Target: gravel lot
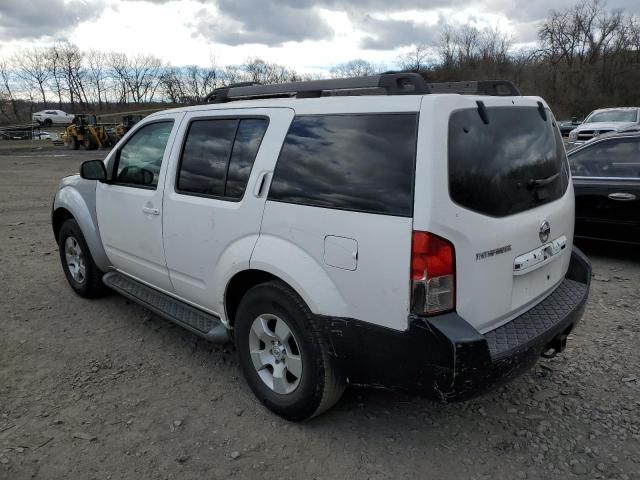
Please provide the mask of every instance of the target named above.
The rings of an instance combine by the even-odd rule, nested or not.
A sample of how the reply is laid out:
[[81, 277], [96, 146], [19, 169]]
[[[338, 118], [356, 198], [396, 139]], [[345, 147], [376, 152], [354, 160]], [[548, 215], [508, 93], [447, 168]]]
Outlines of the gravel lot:
[[484, 479], [593, 478], [640, 479], [640, 255], [634, 249], [597, 245], [582, 245], [594, 264], [593, 290], [583, 322], [571, 337], [566, 352], [552, 360], [541, 360], [534, 370], [492, 394], [465, 403], [442, 405], [409, 395], [350, 389], [333, 411], [303, 424], [286, 423], [259, 405], [242, 379], [233, 348], [212, 345], [115, 295], [91, 302], [75, 296], [65, 282], [50, 225], [51, 200], [60, 177], [77, 171], [82, 160], [104, 156], [104, 152], [70, 152], [61, 147], [19, 148], [14, 143], [0, 147], [0, 425], [0, 479], [219, 479], [223, 478], [334, 479], [467, 478]]

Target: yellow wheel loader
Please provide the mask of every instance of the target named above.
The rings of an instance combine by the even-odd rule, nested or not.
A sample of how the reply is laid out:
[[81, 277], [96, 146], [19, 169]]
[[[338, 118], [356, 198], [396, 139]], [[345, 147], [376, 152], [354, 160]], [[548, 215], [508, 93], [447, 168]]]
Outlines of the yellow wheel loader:
[[100, 148], [107, 148], [111, 146], [111, 142], [104, 126], [98, 124], [95, 115], [77, 115], [62, 135], [62, 139], [67, 148], [76, 150], [82, 147], [87, 150], [92, 150]]

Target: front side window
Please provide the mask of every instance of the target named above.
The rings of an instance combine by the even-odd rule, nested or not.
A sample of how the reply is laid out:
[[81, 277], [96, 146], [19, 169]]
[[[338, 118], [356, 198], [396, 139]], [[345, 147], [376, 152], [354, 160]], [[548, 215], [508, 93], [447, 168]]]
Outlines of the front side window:
[[157, 186], [159, 174], [166, 147], [173, 125], [173, 120], [148, 124], [139, 129], [121, 149], [118, 155], [116, 168], [115, 183], [136, 186], [153, 188]]
[[635, 138], [622, 139], [602, 141], [580, 150], [570, 156], [571, 171], [574, 176], [593, 177], [640, 178], [640, 138]]
[[286, 138], [275, 171], [268, 199], [284, 202], [347, 210], [411, 217], [413, 209], [413, 186], [417, 128], [417, 113], [402, 114], [317, 115], [299, 116], [294, 119]]
[[217, 119], [197, 120], [192, 122], [187, 133], [178, 174], [177, 189], [180, 193], [239, 199], [243, 196], [256, 155], [267, 126], [267, 120], [262, 118], [245, 118], [241, 119]]

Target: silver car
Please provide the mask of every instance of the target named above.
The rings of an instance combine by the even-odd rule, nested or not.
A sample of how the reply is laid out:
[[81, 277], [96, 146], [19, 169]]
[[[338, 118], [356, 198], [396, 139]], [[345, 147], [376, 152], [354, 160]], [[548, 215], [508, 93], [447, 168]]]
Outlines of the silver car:
[[640, 107], [621, 107], [595, 110], [588, 115], [582, 124], [570, 132], [568, 144], [568, 148], [573, 148], [586, 142], [602, 134], [622, 131], [640, 123]]

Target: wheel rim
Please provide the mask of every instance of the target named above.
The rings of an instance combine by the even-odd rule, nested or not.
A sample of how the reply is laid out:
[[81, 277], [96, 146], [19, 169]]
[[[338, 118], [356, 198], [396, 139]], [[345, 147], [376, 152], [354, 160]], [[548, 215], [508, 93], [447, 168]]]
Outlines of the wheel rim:
[[285, 321], [273, 314], [264, 314], [259, 316], [253, 321], [249, 335], [249, 346], [252, 363], [263, 383], [273, 391], [279, 394], [290, 394], [298, 387], [303, 371], [302, 359], [300, 353], [299, 344], [292, 331]]
[[84, 256], [80, 245], [76, 238], [72, 236], [68, 236], [65, 241], [64, 250], [67, 267], [72, 278], [78, 283], [84, 283], [86, 276], [86, 272]]

